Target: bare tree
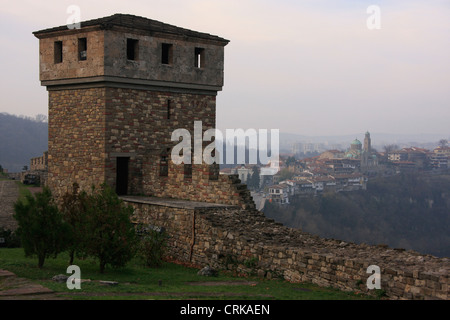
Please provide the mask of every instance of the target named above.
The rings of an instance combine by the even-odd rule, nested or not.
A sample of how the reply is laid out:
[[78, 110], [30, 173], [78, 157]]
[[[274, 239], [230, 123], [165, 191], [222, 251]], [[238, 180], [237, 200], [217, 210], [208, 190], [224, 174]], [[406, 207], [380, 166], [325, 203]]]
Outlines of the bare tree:
[[48, 122], [48, 117], [46, 115], [42, 114], [39, 114], [35, 116], [35, 121], [38, 122]]
[[448, 140], [444, 139], [440, 139], [442, 140], [439, 140], [439, 146], [443, 148], [447, 146], [448, 144]]
[[395, 151], [399, 149], [398, 145], [394, 144], [388, 144], [390, 145], [385, 145], [383, 148], [385, 153], [387, 154], [391, 152]]

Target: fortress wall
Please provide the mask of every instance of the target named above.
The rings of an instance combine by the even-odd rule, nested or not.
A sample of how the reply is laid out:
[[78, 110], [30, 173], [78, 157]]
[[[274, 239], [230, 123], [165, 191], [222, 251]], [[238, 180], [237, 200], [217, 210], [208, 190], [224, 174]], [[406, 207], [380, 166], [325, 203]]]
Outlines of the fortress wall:
[[[104, 181], [105, 173], [105, 134], [104, 130], [105, 124], [105, 104], [104, 99], [106, 92], [105, 88], [92, 88], [88, 89], [82, 89], [49, 91], [49, 130], [48, 153], [48, 185], [57, 197], [72, 189], [72, 184], [77, 181], [83, 189], [89, 190], [92, 185], [99, 185]], [[88, 104], [89, 108], [81, 107]]]
[[224, 270], [231, 270], [244, 274], [253, 274], [267, 278], [281, 277], [292, 282], [311, 282], [324, 287], [332, 287], [347, 291], [361, 291], [369, 294], [365, 281], [372, 275], [366, 271], [370, 265], [378, 265], [381, 270], [381, 287], [389, 299], [449, 299], [449, 282], [450, 260], [445, 258], [438, 258], [414, 252], [380, 246], [359, 245], [332, 239], [323, 239], [298, 230], [285, 227], [265, 217], [262, 213], [255, 210], [244, 210], [235, 207], [199, 208], [173, 207], [169, 205], [153, 205], [133, 202], [137, 221], [164, 228], [170, 236], [168, 255], [170, 259], [199, 266], [209, 265], [214, 268]]

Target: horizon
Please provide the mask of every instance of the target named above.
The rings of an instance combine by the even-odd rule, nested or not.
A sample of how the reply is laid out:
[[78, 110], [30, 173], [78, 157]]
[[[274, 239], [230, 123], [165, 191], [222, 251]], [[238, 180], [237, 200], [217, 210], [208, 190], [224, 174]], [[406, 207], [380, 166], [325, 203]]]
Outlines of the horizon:
[[[321, 138], [333, 138], [353, 137], [358, 138], [358, 136], [364, 136], [365, 132], [358, 132], [338, 134], [322, 135], [309, 135], [301, 133], [287, 132], [280, 129], [280, 134], [288, 136], [298, 136], [302, 138], [312, 138], [316, 139]], [[426, 136], [428, 137], [433, 136], [440, 139], [446, 139], [450, 141], [450, 133], [448, 136], [442, 135], [438, 133], [407, 133], [377, 132], [372, 132], [368, 131], [371, 136], [389, 136], [387, 135], [403, 137], [404, 138], [412, 136]], [[28, 115], [18, 114], [14, 114], [6, 112], [0, 112], [0, 114], [3, 114], [20, 118], [25, 118], [34, 121], [48, 123], [48, 118], [44, 121], [40, 120], [36, 120], [36, 117], [42, 116], [44, 114]], [[229, 129], [243, 129], [244, 131], [252, 128], [226, 128]], [[427, 141], [431, 143], [435, 141]]]

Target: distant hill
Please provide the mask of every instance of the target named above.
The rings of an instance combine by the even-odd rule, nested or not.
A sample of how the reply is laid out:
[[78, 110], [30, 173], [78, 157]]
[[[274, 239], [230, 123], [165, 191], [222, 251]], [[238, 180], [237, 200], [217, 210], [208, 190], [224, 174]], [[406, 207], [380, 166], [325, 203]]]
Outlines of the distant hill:
[[48, 125], [46, 116], [39, 115], [35, 118], [12, 115], [5, 113], [0, 113], [0, 165], [10, 172], [20, 172], [25, 165], [29, 167], [31, 158], [41, 156], [48, 148]]

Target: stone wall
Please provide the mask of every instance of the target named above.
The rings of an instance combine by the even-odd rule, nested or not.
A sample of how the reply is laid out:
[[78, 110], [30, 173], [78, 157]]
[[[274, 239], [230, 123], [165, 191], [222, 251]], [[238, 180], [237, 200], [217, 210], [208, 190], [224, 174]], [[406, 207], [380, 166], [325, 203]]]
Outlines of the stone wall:
[[48, 153], [48, 185], [55, 195], [59, 196], [71, 190], [73, 182], [79, 183], [81, 187], [89, 190], [92, 185], [98, 185], [104, 181], [105, 173], [105, 117], [105, 102], [106, 88], [92, 88], [90, 89], [81, 89], [49, 91], [49, 130]]
[[[92, 77], [103, 75], [105, 70], [104, 31], [100, 30], [74, 30], [67, 29], [64, 33], [41, 38], [39, 42], [40, 68], [40, 81], [52, 81], [56, 79], [70, 79]], [[78, 38], [87, 38], [88, 54], [86, 60], [79, 60]], [[55, 41], [62, 41], [62, 62], [55, 64]]]
[[[199, 37], [192, 31], [189, 36], [169, 30], [165, 33], [119, 26], [109, 27], [99, 24], [76, 29], [44, 30], [34, 33], [40, 40], [39, 44], [40, 64], [40, 79], [43, 85], [89, 84], [105, 80], [119, 83], [140, 84], [148, 86], [156, 86], [168, 88], [193, 88], [215, 92], [222, 89], [224, 79], [224, 48], [229, 41], [215, 36]], [[170, 45], [170, 58], [168, 62], [162, 63], [163, 44]], [[129, 49], [127, 43], [132, 39], [136, 44], [134, 48], [134, 57], [129, 57], [128, 53]], [[196, 65], [196, 52], [199, 49], [203, 50], [201, 67]], [[82, 60], [80, 57], [80, 39], [85, 39], [86, 43], [83, 52], [87, 55]], [[61, 43], [62, 60], [54, 58], [60, 50], [55, 48], [55, 42]]]
[[43, 171], [48, 169], [48, 151], [44, 152], [42, 156], [38, 157], [34, 157], [30, 159], [30, 167], [29, 169], [30, 171], [41, 170]]
[[[179, 83], [212, 87], [223, 87], [224, 53], [224, 43], [197, 39], [187, 39], [186, 37], [172, 34], [172, 36], [151, 34], [137, 30], [122, 29], [104, 30], [104, 43], [106, 55], [104, 63], [105, 67], [104, 76], [118, 76], [133, 79]], [[133, 60], [127, 59], [126, 40], [130, 38], [137, 41], [137, 58]], [[195, 47], [200, 47], [205, 50], [205, 65], [201, 68], [195, 67]], [[169, 44], [171, 48], [170, 61], [166, 64], [161, 63], [162, 57], [162, 44]]]
[[381, 270], [381, 288], [390, 299], [449, 299], [449, 279], [450, 263], [448, 258], [439, 258], [414, 252], [380, 246], [359, 245], [332, 239], [324, 239], [308, 234], [296, 229], [291, 229], [264, 217], [262, 213], [255, 210], [243, 210], [232, 206], [216, 207], [202, 207], [195, 204], [159, 203], [136, 198], [127, 200], [135, 209], [136, 221], [165, 228], [170, 236], [169, 243], [170, 247], [169, 256], [175, 260], [192, 263], [199, 266], [209, 265], [213, 268], [234, 270], [240, 273], [251, 273], [268, 278], [280, 276], [289, 281], [296, 282], [308, 281], [323, 286], [330, 286], [346, 291], [367, 291], [366, 282], [369, 276], [366, 269], [371, 265], [378, 265]]
[[[184, 164], [176, 165], [170, 160], [171, 149], [180, 142], [171, 140], [172, 132], [177, 129], [185, 129], [190, 130], [192, 141], [194, 137], [194, 121], [202, 121], [203, 132], [215, 126], [215, 96], [199, 94], [104, 87], [104, 88], [49, 90], [49, 148], [48, 152], [49, 186], [58, 197], [71, 189], [72, 183], [77, 182], [82, 189], [89, 190], [92, 185], [98, 185], [104, 182], [115, 188], [117, 173], [117, 157], [129, 157], [128, 172], [128, 190], [127, 194], [177, 198], [198, 201], [238, 205], [249, 207], [250, 192], [233, 176], [218, 175], [218, 165], [192, 164], [192, 175], [186, 176]], [[161, 175], [161, 157], [165, 151], [168, 169], [166, 177]]]
[[[208, 171], [205, 166], [194, 166], [191, 180], [185, 179], [184, 174], [184, 165], [176, 166], [170, 163], [170, 155], [172, 147], [179, 143], [171, 141], [172, 132], [177, 129], [186, 129], [190, 131], [193, 139], [194, 120], [202, 120], [204, 130], [214, 128], [215, 120], [215, 96], [189, 93], [163, 92], [144, 90], [113, 88], [108, 88], [106, 102], [107, 106], [105, 134], [107, 158], [106, 163], [107, 170], [106, 175], [107, 182], [115, 187], [116, 165], [116, 155], [130, 157], [130, 176], [129, 180], [130, 194], [139, 194], [177, 197], [178, 191], [184, 188], [188, 189], [190, 184], [194, 181], [207, 179], [197, 173], [204, 168]], [[160, 176], [160, 161], [164, 152], [167, 157], [168, 166], [168, 176]]]

